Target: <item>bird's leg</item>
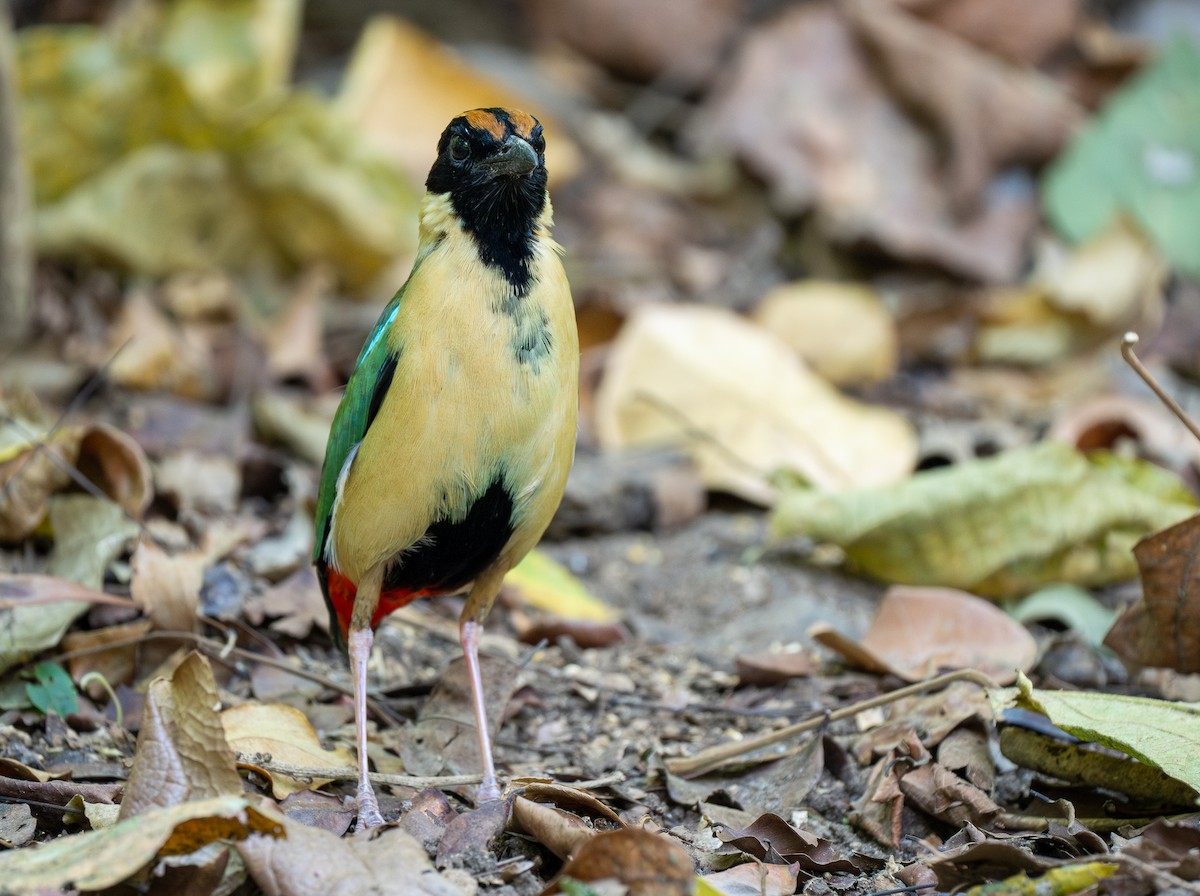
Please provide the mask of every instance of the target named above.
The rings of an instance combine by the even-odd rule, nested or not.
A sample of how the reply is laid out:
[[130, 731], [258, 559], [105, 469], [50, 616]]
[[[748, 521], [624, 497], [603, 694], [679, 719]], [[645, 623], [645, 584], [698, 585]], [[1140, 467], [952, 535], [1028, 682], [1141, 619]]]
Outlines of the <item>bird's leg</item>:
[[478, 655], [478, 648], [482, 630], [482, 620], [491, 609], [508, 565], [492, 567], [478, 578], [472, 588], [460, 617], [460, 639], [467, 665], [483, 771], [483, 777], [478, 794], [478, 803], [499, 799], [500, 791], [496, 777]]
[[354, 686], [354, 706], [359, 772], [357, 791], [358, 820], [357, 830], [383, 825], [384, 821], [380, 811], [377, 798], [368, 776], [367, 727], [367, 668], [373, 641], [371, 621], [379, 601], [382, 578], [382, 566], [370, 571], [358, 585], [347, 641]]

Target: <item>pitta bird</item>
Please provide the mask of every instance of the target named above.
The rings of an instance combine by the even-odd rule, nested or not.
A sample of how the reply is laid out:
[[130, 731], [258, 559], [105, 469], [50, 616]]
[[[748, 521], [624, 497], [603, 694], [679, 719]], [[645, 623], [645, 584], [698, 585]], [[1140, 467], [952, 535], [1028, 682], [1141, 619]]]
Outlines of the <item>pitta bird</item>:
[[551, 239], [552, 210], [548, 195], [542, 124], [525, 112], [486, 107], [453, 118], [440, 138], [421, 208], [418, 252], [408, 279], [384, 310], [362, 349], [334, 419], [324, 460], [316, 512], [314, 560], [336, 634], [352, 668], [359, 765], [358, 828], [382, 824], [377, 798], [367, 776], [366, 671], [375, 628], [385, 615], [417, 598], [468, 591], [460, 619], [460, 639], [467, 662], [483, 770], [479, 801], [499, 798], [482, 692], [477, 651], [482, 627], [506, 572], [536, 544], [559, 504], [574, 454], [578, 400], [578, 341], [572, 300], [558, 245]]

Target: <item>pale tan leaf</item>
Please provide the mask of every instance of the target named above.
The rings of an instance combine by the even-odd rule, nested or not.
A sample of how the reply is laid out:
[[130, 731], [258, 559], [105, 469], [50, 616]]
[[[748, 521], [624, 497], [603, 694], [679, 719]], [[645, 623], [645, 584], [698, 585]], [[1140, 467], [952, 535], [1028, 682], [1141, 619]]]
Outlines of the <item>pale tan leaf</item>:
[[909, 474], [916, 461], [916, 438], [910, 425], [894, 412], [853, 401], [807, 370], [786, 345], [770, 334], [729, 312], [709, 307], [663, 306], [642, 308], [629, 319], [614, 346], [596, 401], [596, 428], [603, 446], [610, 448], [659, 443], [679, 444], [691, 453], [709, 488], [730, 491], [756, 503], [772, 504], [777, 492], [765, 479], [774, 472], [787, 471], [820, 488], [834, 490], [898, 482]]
[[[326, 749], [321, 746], [318, 735], [303, 713], [293, 707], [282, 704], [245, 703], [225, 710], [219, 716], [226, 740], [233, 751], [241, 755], [266, 754], [275, 762], [296, 766], [353, 769], [357, 767], [356, 757], [344, 748]], [[273, 795], [280, 800], [300, 790], [319, 788], [330, 780], [318, 778], [303, 781], [278, 772], [269, 772]]]

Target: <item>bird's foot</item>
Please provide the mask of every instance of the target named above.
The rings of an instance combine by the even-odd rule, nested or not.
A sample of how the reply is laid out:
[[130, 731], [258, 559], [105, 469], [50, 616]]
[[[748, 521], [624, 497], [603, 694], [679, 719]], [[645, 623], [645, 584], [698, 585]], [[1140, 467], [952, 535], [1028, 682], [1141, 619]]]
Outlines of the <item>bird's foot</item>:
[[378, 801], [373, 789], [369, 785], [365, 788], [359, 787], [357, 795], [358, 810], [356, 831], [360, 831], [381, 826], [385, 823], [379, 808]]
[[489, 781], [485, 779], [481, 784], [477, 792], [476, 801], [477, 806], [487, 802], [498, 800], [501, 796], [501, 791], [496, 781], [493, 779]]

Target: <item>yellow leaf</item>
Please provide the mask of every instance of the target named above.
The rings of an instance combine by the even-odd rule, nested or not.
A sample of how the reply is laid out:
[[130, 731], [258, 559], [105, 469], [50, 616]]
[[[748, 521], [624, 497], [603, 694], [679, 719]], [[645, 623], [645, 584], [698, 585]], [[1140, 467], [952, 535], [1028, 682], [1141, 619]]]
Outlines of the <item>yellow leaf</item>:
[[582, 583], [562, 565], [540, 552], [533, 551], [508, 573], [504, 585], [514, 588], [522, 602], [565, 619], [595, 622], [612, 622], [620, 615], [591, 594]]
[[[315, 731], [303, 713], [293, 707], [282, 704], [247, 703], [222, 711], [221, 719], [229, 746], [238, 754], [269, 754], [274, 762], [297, 766], [329, 768], [357, 768], [356, 758], [344, 748], [328, 750], [322, 747]], [[278, 800], [301, 790], [318, 788], [332, 779], [318, 778], [303, 781], [278, 772], [266, 772], [272, 782], [272, 792]]]

